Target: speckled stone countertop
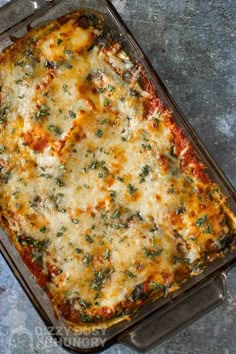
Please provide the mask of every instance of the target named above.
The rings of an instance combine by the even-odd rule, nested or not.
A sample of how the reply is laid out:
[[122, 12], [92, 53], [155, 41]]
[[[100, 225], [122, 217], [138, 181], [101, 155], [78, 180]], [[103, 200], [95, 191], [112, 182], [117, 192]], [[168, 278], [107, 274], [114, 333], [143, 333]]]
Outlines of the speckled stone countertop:
[[[236, 4], [235, 0], [112, 0], [114, 4], [142, 47], [144, 51], [170, 91], [184, 114], [199, 134], [208, 149], [234, 186], [236, 186], [236, 69], [235, 65], [236, 51]], [[2, 257], [0, 255], [0, 354], [61, 354], [66, 353], [55, 343], [50, 338], [44, 325], [9, 269]], [[185, 329], [158, 347], [149, 352], [159, 354], [211, 354], [236, 354], [236, 268], [228, 274], [227, 284], [228, 288], [225, 303], [218, 308]], [[111, 354], [120, 353], [124, 354], [133, 353], [131, 349], [118, 345], [105, 352]], [[0, 0], [0, 6], [8, 1]]]

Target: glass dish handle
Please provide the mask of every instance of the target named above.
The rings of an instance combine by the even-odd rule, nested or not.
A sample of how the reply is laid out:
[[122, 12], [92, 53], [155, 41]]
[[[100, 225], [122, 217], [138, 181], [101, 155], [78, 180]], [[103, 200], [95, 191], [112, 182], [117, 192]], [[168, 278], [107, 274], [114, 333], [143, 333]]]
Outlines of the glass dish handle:
[[54, 2], [56, 0], [23, 0], [25, 1], [19, 0], [13, 0], [8, 3], [2, 7], [0, 9], [0, 15], [1, 19], [0, 24], [0, 34], [6, 31], [7, 31], [19, 23], [20, 23], [30, 16], [34, 14], [38, 10], [50, 5], [50, 4]]
[[119, 343], [126, 345], [140, 352], [146, 351], [166, 340], [186, 326], [190, 324], [218, 306], [224, 301], [226, 290], [226, 277], [224, 272], [203, 282], [196, 287], [171, 301], [170, 304], [159, 310], [124, 334], [120, 336]]

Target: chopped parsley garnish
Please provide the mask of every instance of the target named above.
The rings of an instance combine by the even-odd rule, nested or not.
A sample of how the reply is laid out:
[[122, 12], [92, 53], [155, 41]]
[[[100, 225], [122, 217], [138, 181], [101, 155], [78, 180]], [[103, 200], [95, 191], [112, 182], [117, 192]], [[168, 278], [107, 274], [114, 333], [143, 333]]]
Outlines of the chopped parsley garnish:
[[122, 183], [124, 182], [124, 178], [118, 176], [117, 179], [119, 181]]
[[1, 144], [0, 145], [0, 154], [2, 154], [5, 150], [5, 146]]
[[147, 150], [150, 151], [151, 149], [151, 145], [149, 144], [142, 144], [142, 147]]
[[109, 259], [110, 257], [110, 253], [109, 249], [106, 249], [104, 255], [104, 259]]
[[114, 90], [114, 86], [110, 85], [108, 85], [108, 89], [107, 87], [108, 92], [113, 92]]
[[151, 258], [155, 257], [160, 256], [161, 252], [162, 254], [163, 249], [157, 250], [158, 251], [154, 250], [150, 250], [144, 247], [143, 250], [145, 256], [149, 258]]
[[164, 286], [160, 284], [153, 281], [151, 281], [150, 284], [153, 290], [162, 289], [163, 291]]
[[21, 79], [17, 79], [19, 80], [15, 80], [15, 84], [17, 84], [17, 85], [23, 82], [23, 80]]
[[59, 46], [63, 41], [60, 37], [57, 41], [57, 45]]
[[193, 183], [193, 179], [190, 177], [186, 175], [185, 177], [186, 181], [188, 181], [191, 185]]
[[153, 117], [152, 120], [157, 126], [159, 124], [159, 120], [155, 117]]
[[68, 86], [69, 85], [63, 84], [62, 88], [63, 86], [63, 90], [64, 92], [69, 94], [70, 96], [71, 94], [69, 90], [68, 91]]
[[85, 238], [87, 242], [92, 243], [94, 242], [93, 238], [89, 235], [86, 235]]
[[75, 117], [76, 119], [76, 113], [70, 110], [69, 113], [70, 117], [74, 119]]
[[96, 137], [101, 138], [103, 134], [103, 131], [100, 129], [98, 129], [95, 134]]
[[78, 224], [79, 222], [79, 220], [78, 219], [74, 219], [74, 217], [71, 221], [75, 224]]
[[110, 227], [114, 229], [116, 229], [119, 230], [117, 229], [127, 228], [127, 224], [125, 223], [122, 223], [118, 224], [111, 224]]
[[40, 229], [41, 234], [42, 233], [45, 233], [47, 230], [48, 229], [44, 226], [43, 225]]
[[82, 249], [78, 248], [76, 248], [76, 253], [81, 254], [82, 253]]
[[50, 114], [50, 108], [46, 105], [41, 105], [41, 107], [39, 109], [36, 114], [36, 118], [39, 118], [47, 116]]
[[130, 271], [128, 270], [124, 272], [129, 278], [137, 278], [137, 276], [133, 273]]
[[116, 191], [112, 190], [110, 194], [111, 197], [114, 202], [115, 200], [117, 195]]
[[99, 93], [103, 93], [106, 89], [104, 88], [97, 88], [97, 92]]
[[88, 169], [97, 169], [99, 166], [99, 161], [98, 160], [95, 160], [91, 161], [92, 162], [88, 165]]
[[179, 206], [176, 211], [176, 215], [178, 215], [184, 213], [186, 210], [184, 206]]
[[57, 135], [61, 135], [62, 133], [62, 132], [59, 127], [58, 127], [55, 125], [50, 125], [49, 127], [48, 125], [48, 130], [51, 131], [52, 131]]
[[119, 210], [116, 210], [111, 217], [113, 219], [119, 218], [121, 214]]
[[15, 67], [19, 66], [20, 67], [24, 67], [25, 63], [24, 61], [17, 61], [19, 62], [15, 62], [14, 65]]
[[57, 232], [56, 237], [62, 237], [64, 233], [67, 229], [66, 227], [62, 226], [59, 232]]
[[85, 253], [82, 261], [87, 267], [90, 263], [89, 254], [87, 253]]
[[63, 232], [57, 232], [56, 237], [62, 237], [63, 236]]
[[137, 188], [136, 188], [132, 185], [129, 183], [127, 186], [128, 191], [130, 195], [133, 195], [137, 190]]
[[104, 107], [106, 107], [112, 102], [108, 99], [105, 99], [103, 103]]
[[73, 52], [73, 51], [67, 49], [67, 50], [64, 51], [64, 53], [69, 55], [74, 53]]
[[199, 227], [205, 224], [205, 223], [207, 219], [207, 215], [206, 214], [202, 216], [203, 217], [198, 218], [195, 224], [198, 228]]
[[212, 229], [210, 224], [208, 224], [203, 232], [206, 233], [212, 234]]
[[141, 173], [139, 174], [140, 178], [141, 176], [140, 183], [145, 182], [145, 177], [148, 176], [151, 170], [150, 166], [146, 165], [141, 168]]
[[59, 179], [56, 179], [56, 184], [60, 187], [66, 186], [64, 185], [66, 184]]

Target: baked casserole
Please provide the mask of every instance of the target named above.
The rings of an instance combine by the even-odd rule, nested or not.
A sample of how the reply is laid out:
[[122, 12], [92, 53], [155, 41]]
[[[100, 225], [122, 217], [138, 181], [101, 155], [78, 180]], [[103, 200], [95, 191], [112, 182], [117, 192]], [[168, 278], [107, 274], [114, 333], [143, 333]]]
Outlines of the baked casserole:
[[176, 290], [188, 279], [201, 273], [210, 261], [223, 256], [227, 250], [234, 248], [236, 237], [236, 218], [228, 207], [226, 198], [218, 186], [210, 180], [205, 167], [180, 129], [173, 120], [172, 113], [164, 107], [140, 64], [133, 61], [125, 51], [119, 41], [105, 28], [102, 16], [96, 13], [81, 10], [66, 15], [42, 27], [33, 29], [0, 55], [0, 215], [1, 225], [15, 245], [20, 255], [50, 299], [56, 313], [61, 314], [73, 330], [86, 326], [107, 326], [133, 315], [145, 302], [166, 296]]

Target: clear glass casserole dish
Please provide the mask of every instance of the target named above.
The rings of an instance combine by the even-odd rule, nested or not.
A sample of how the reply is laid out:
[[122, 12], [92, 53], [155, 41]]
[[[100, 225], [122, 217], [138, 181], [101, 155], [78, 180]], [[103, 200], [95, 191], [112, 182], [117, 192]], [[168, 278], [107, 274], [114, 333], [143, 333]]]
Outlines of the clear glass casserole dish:
[[[221, 302], [224, 297], [225, 280], [224, 271], [233, 264], [236, 255], [230, 254], [224, 259], [212, 263], [206, 272], [188, 282], [178, 291], [174, 293], [173, 300], [167, 299], [160, 300], [155, 303], [146, 305], [130, 322], [124, 322], [106, 330], [105, 332], [96, 333], [97, 338], [101, 341], [89, 341], [94, 344], [90, 348], [81, 346], [82, 341], [78, 341], [78, 335], [68, 331], [63, 322], [55, 318], [49, 301], [43, 292], [37, 285], [32, 276], [5, 235], [1, 234], [1, 249], [4, 256], [47, 325], [51, 328], [53, 333], [64, 347], [75, 352], [98, 350], [118, 342], [130, 345], [138, 350], [144, 350], [165, 339], [170, 335]], [[204, 163], [208, 168], [208, 173], [213, 181], [217, 182], [229, 199], [229, 206], [236, 212], [235, 193], [232, 187], [202, 145], [196, 134], [185, 120], [160, 80], [110, 3], [106, 1], [55, 1], [48, 3], [44, 1], [28, 1], [24, 8], [24, 12], [21, 12], [22, 18], [14, 17], [15, 9], [19, 8], [19, 1], [14, 1], [2, 10], [2, 17], [7, 20], [1, 24], [1, 30], [5, 31], [0, 37], [1, 49], [7, 47], [11, 42], [10, 36], [22, 37], [25, 33], [28, 25], [34, 26], [38, 25], [81, 7], [96, 10], [103, 14], [107, 22], [114, 32], [122, 35], [121, 39], [126, 49], [137, 62], [141, 63], [150, 79], [153, 83], [159, 96], [165, 105], [172, 111], [175, 120], [185, 133]], [[199, 296], [204, 300], [199, 305]], [[80, 338], [89, 336], [81, 334]], [[91, 332], [91, 337], [95, 336]]]

